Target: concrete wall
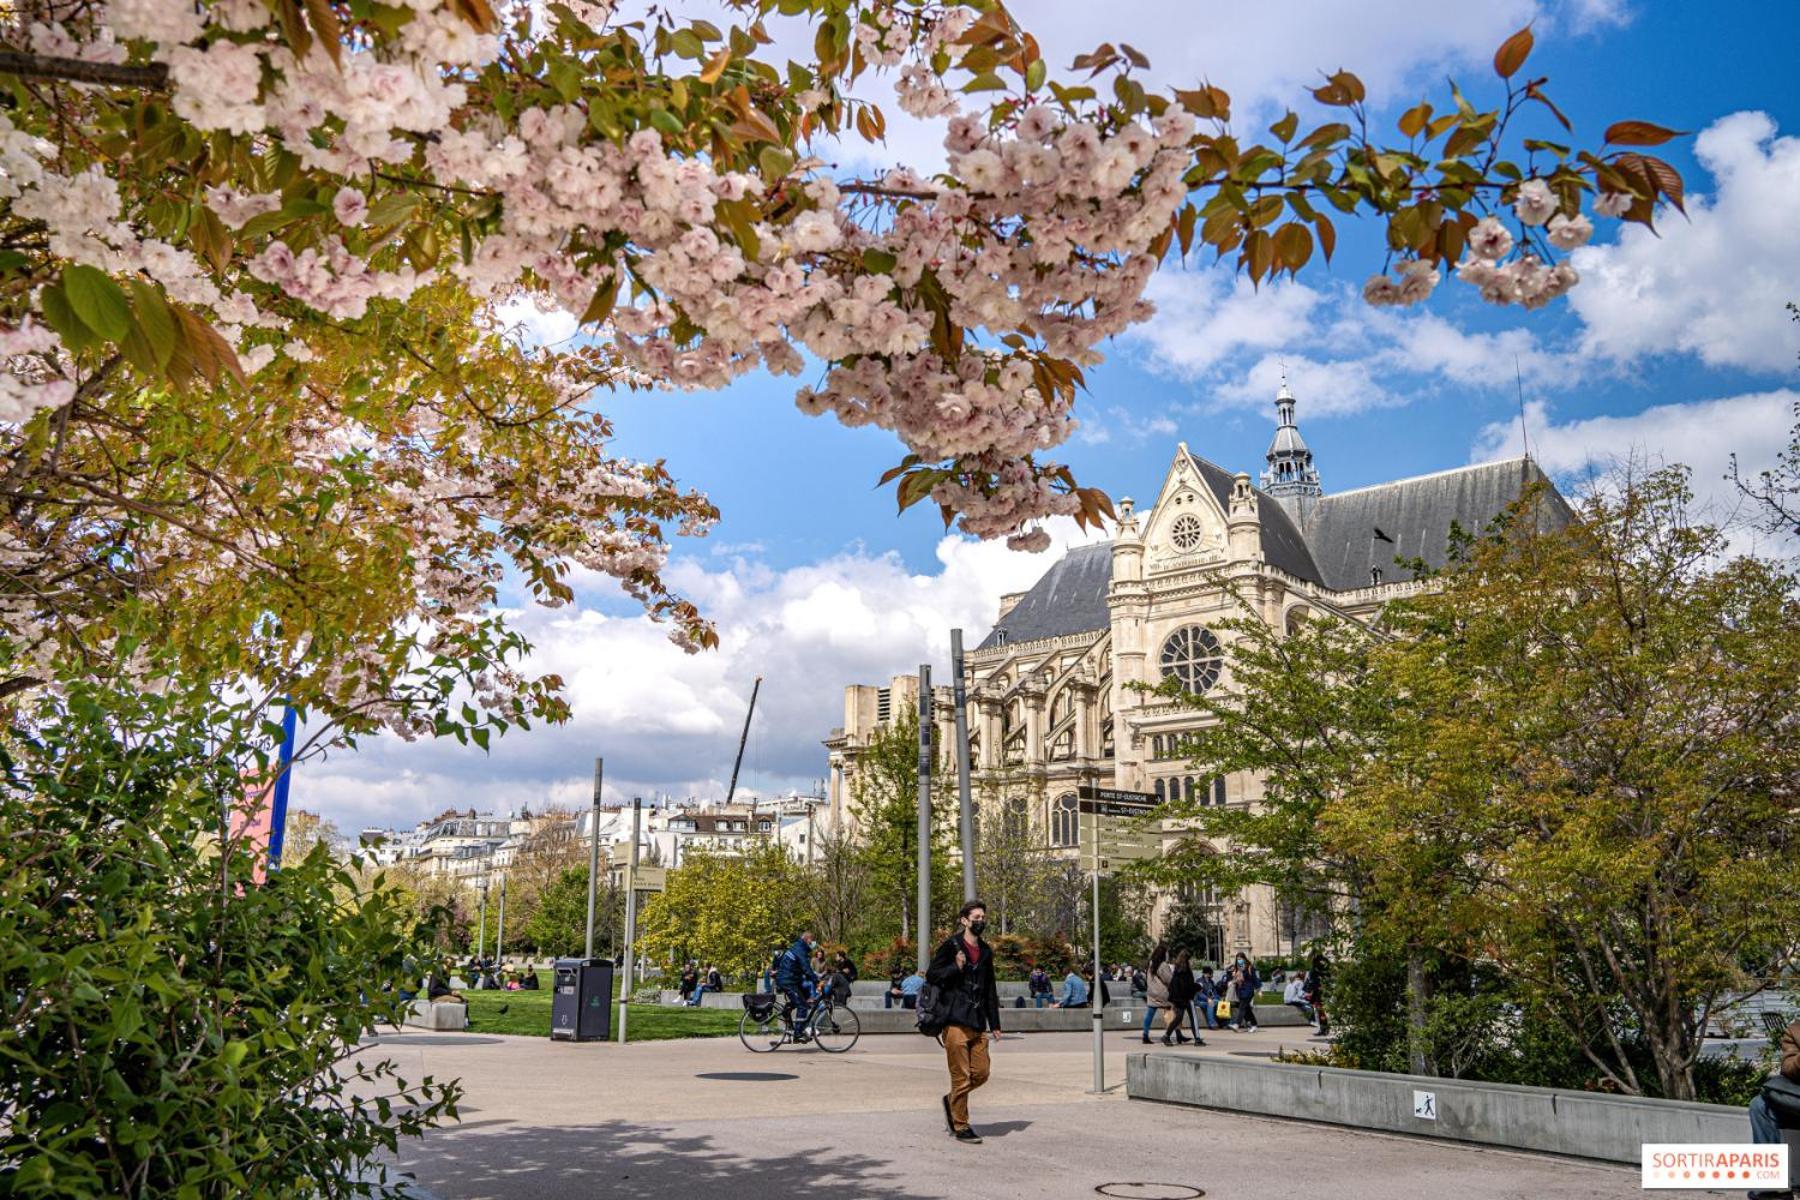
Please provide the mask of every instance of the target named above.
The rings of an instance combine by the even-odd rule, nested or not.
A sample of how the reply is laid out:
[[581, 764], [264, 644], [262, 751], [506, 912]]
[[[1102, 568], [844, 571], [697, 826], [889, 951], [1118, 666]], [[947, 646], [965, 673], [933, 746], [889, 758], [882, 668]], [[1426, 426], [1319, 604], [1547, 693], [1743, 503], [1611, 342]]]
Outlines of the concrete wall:
[[[1647, 1142], [1749, 1142], [1750, 1131], [1744, 1110], [1725, 1106], [1613, 1096], [1603, 1094], [1173, 1054], [1137, 1053], [1127, 1057], [1127, 1094], [1134, 1098], [1268, 1115], [1636, 1164]], [[1437, 1116], [1434, 1121], [1414, 1115], [1415, 1092], [1431, 1092]]]
[[[1014, 1008], [1002, 999], [1002, 1027], [1014, 1031], [1085, 1031], [1091, 1027], [1091, 1009], [1085, 1007], [1077, 1010]], [[865, 1033], [914, 1031], [916, 1015], [912, 1010], [884, 1008], [881, 995], [869, 996], [854, 991], [850, 1006], [857, 1011]], [[1141, 1028], [1144, 1006], [1135, 1003], [1116, 1003], [1106, 1008], [1106, 1029]], [[1297, 1012], [1284, 1006], [1258, 1006], [1258, 1020], [1260, 1025], [1305, 1027], [1305, 1022]], [[742, 992], [708, 993], [702, 997], [702, 1007], [742, 1011]], [[665, 989], [659, 994], [663, 1005], [679, 1004], [679, 992]], [[1159, 1016], [1153, 1027], [1160, 1034], [1165, 1019]]]

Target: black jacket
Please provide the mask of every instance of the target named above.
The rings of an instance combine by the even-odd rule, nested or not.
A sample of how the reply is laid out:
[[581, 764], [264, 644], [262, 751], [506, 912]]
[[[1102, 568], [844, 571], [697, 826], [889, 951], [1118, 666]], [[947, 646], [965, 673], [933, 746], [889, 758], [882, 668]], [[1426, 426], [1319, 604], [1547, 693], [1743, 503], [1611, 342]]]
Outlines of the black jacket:
[[992, 948], [979, 939], [980, 960], [959, 968], [956, 962], [957, 951], [965, 949], [962, 935], [959, 931], [943, 942], [934, 953], [926, 973], [927, 982], [939, 988], [945, 995], [948, 1022], [976, 1031], [1001, 1031], [1000, 1012]]

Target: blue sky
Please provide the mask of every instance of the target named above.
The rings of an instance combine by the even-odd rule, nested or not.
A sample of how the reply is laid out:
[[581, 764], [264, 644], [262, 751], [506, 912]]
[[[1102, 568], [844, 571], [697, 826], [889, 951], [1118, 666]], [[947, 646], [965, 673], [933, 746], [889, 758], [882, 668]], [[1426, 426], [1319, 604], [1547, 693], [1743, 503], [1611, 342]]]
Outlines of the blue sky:
[[[1567, 300], [1537, 313], [1489, 308], [1467, 287], [1448, 280], [1422, 311], [1368, 310], [1354, 295], [1381, 257], [1374, 227], [1344, 233], [1334, 266], [1255, 292], [1208, 263], [1172, 264], [1153, 284], [1159, 317], [1115, 342], [1089, 379], [1081, 433], [1058, 452], [1083, 482], [1148, 502], [1178, 441], [1232, 469], [1257, 470], [1271, 433], [1274, 379], [1285, 361], [1328, 492], [1518, 452], [1521, 370], [1531, 451], [1571, 487], [1611, 457], [1632, 454], [1692, 463], [1701, 494], [1715, 496], [1729, 454], [1766, 462], [1787, 427], [1800, 335], [1780, 306], [1800, 296], [1800, 8], [1788, 3], [1426, 3], [1421, 0], [1234, 5], [1156, 0], [1091, 8], [1041, 0], [1013, 5], [1056, 62], [1106, 39], [1133, 41], [1152, 56], [1160, 83], [1184, 83], [1203, 75], [1234, 93], [1241, 130], [1266, 127], [1285, 97], [1309, 120], [1302, 87], [1321, 68], [1349, 67], [1365, 77], [1384, 127], [1420, 96], [1447, 99], [1447, 72], [1479, 103], [1499, 96], [1488, 60], [1499, 39], [1534, 17], [1539, 41], [1529, 63], [1590, 146], [1610, 120], [1638, 117], [1696, 133], [1658, 150], [1684, 173], [1693, 220], [1668, 213], [1659, 238], [1624, 235], [1609, 221], [1576, 260], [1584, 281]], [[371, 743], [296, 779], [296, 801], [346, 825], [419, 819], [451, 803], [499, 806], [581, 801], [592, 753], [607, 752], [619, 764], [610, 797], [719, 794], [753, 675], [769, 675], [746, 772], [752, 788], [803, 786], [824, 772], [820, 741], [839, 720], [843, 684], [886, 679], [928, 658], [943, 666], [949, 624], [984, 634], [998, 591], [1025, 586], [1052, 561], [946, 537], [934, 511], [896, 515], [893, 492], [873, 485], [903, 452], [889, 434], [802, 416], [791, 402], [795, 381], [753, 377], [717, 394], [638, 394], [605, 399], [623, 454], [665, 459], [679, 480], [708, 492], [724, 514], [711, 537], [675, 545], [673, 577], [719, 621], [725, 648], [698, 661], [677, 654], [601, 580], [586, 581], [577, 608], [519, 617], [539, 647], [539, 665], [568, 677], [577, 717], [567, 728], [504, 738], [489, 756], [447, 745]], [[930, 132], [897, 121], [892, 150], [914, 164], [933, 154]], [[1561, 134], [1533, 112], [1527, 134]]]

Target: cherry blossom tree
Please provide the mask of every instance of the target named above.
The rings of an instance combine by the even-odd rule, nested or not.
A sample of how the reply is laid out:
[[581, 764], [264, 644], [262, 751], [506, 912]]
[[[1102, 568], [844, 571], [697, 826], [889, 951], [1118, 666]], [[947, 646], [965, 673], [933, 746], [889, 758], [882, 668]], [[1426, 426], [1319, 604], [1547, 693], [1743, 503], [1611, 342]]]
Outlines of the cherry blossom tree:
[[[1503, 100], [1486, 109], [1460, 92], [1407, 109], [1391, 142], [1374, 129], [1363, 83], [1347, 70], [1323, 76], [1311, 99], [1338, 118], [1307, 127], [1290, 111], [1261, 134], [1234, 127], [1229, 94], [1211, 83], [1162, 93], [1142, 83], [1148, 60], [1131, 45], [1101, 45], [1056, 80], [1035, 41], [996, 0], [730, 0], [728, 27], [654, 10], [628, 20], [604, 0], [492, 5], [486, 0], [20, 0], [0, 29], [0, 430], [5, 691], [158, 647], [183, 664], [305, 703], [351, 731], [459, 732], [562, 711], [555, 678], [527, 679], [495, 599], [509, 570], [538, 601], [567, 601], [572, 566], [615, 576], [690, 649], [715, 640], [705, 618], [661, 579], [669, 532], [702, 534], [716, 514], [704, 496], [610, 450], [604, 395], [624, 387], [718, 388], [754, 369], [814, 378], [795, 392], [800, 409], [893, 431], [905, 455], [890, 473], [901, 509], [928, 499], [967, 533], [1041, 550], [1049, 516], [1101, 522], [1111, 506], [1051, 455], [1075, 428], [1075, 398], [1106, 339], [1151, 315], [1143, 288], [1160, 263], [1209, 249], [1260, 282], [1334, 254], [1340, 219], [1385, 221], [1389, 260], [1363, 289], [1371, 304], [1417, 304], [1450, 272], [1494, 302], [1539, 307], [1577, 283], [1560, 254], [1588, 240], [1595, 216], [1650, 224], [1659, 205], [1683, 200], [1675, 169], [1642, 151], [1676, 135], [1644, 121], [1617, 122], [1593, 151], [1520, 133], [1527, 112], [1572, 135], [1539, 79], [1522, 74], [1533, 34], [1520, 30], [1494, 56]], [[857, 88], [889, 80], [903, 112], [943, 125], [948, 171], [844, 176], [821, 158], [839, 138], [883, 139], [887, 118]], [[580, 345], [536, 346], [502, 316], [523, 302], [579, 316]], [[814, 33], [807, 61], [777, 61], [771, 29], [785, 21]]]

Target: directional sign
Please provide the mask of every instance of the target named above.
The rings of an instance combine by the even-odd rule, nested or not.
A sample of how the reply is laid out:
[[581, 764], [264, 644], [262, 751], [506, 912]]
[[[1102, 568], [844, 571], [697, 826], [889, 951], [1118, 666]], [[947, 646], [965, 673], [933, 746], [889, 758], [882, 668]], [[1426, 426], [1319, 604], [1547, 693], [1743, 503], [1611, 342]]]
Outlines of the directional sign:
[[1152, 808], [1162, 802], [1151, 793], [1111, 788], [1104, 788], [1091, 785], [1080, 785], [1077, 790], [1078, 798], [1082, 800], [1107, 802], [1134, 806], [1140, 808]]
[[639, 866], [634, 873], [628, 871], [627, 875], [631, 876], [632, 890], [640, 892], [663, 892], [666, 887], [667, 868], [660, 866]]
[[1134, 861], [1158, 857], [1162, 848], [1162, 838], [1159, 830], [1130, 828], [1115, 820], [1099, 817], [1083, 822], [1081, 853], [1084, 858], [1092, 859], [1097, 852], [1100, 858], [1109, 861]]

